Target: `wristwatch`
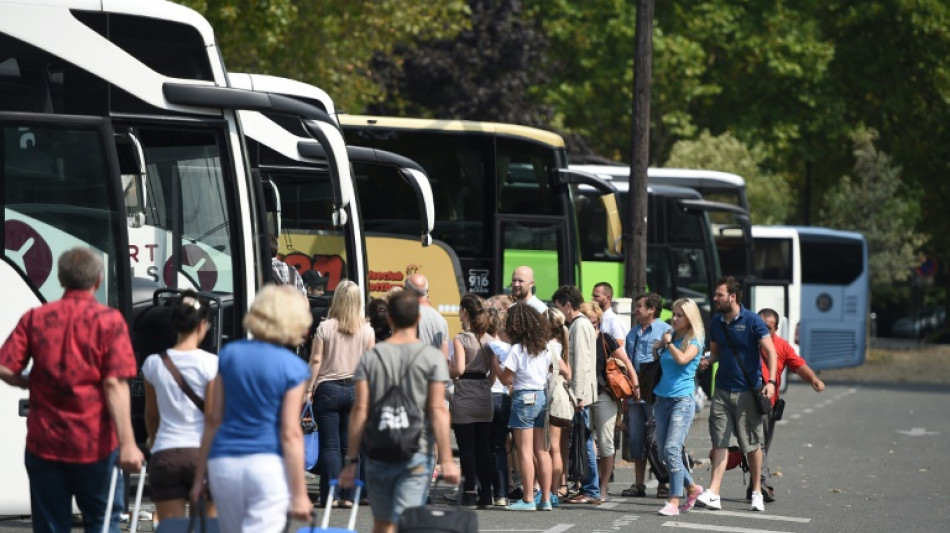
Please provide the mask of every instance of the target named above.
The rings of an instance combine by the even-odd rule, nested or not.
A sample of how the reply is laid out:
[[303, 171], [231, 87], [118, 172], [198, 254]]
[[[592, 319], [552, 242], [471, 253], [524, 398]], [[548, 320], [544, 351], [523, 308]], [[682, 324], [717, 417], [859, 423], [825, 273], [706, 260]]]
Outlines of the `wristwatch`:
[[359, 461], [359, 457], [352, 457], [346, 456], [343, 461], [344, 465], [357, 464]]
[[776, 380], [771, 380], [771, 379], [766, 383], [770, 383], [774, 385], [772, 386], [777, 386], [777, 384]]

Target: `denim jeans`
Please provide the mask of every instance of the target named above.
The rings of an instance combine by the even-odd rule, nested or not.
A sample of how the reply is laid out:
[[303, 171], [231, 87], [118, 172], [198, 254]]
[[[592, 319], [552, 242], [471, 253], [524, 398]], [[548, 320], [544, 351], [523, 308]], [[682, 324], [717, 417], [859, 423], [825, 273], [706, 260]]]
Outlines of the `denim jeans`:
[[654, 405], [643, 402], [635, 402], [631, 400], [627, 403], [629, 447], [632, 459], [637, 460], [646, 460], [645, 444], [648, 420], [654, 416]]
[[374, 519], [386, 522], [398, 523], [402, 512], [407, 508], [425, 505], [435, 463], [434, 455], [425, 453], [416, 453], [409, 461], [389, 462], [366, 458], [366, 485], [372, 495], [371, 507]]
[[[314, 395], [314, 415], [318, 424], [320, 453], [318, 461], [318, 465], [321, 506], [325, 505], [329, 487], [329, 481], [338, 477], [343, 465], [343, 459], [348, 449], [348, 432], [350, 412], [355, 400], [355, 385], [349, 380], [325, 381], [318, 386]], [[351, 499], [350, 490], [334, 495], [338, 499]]]
[[694, 484], [690, 473], [683, 463], [682, 456], [683, 446], [691, 425], [695, 412], [694, 400], [692, 396], [671, 397], [658, 397], [655, 407], [656, 433], [660, 456], [669, 471], [670, 480], [669, 485], [671, 497], [681, 498], [684, 494], [684, 487]]
[[491, 433], [490, 442], [494, 465], [493, 486], [493, 497], [498, 498], [507, 497], [509, 491], [507, 450], [508, 422], [510, 418], [511, 402], [510, 397], [504, 393], [493, 393], [494, 414], [491, 426]]
[[[115, 450], [107, 457], [97, 462], [77, 464], [43, 459], [26, 451], [25, 464], [29, 476], [33, 530], [37, 533], [69, 533], [72, 526], [72, 497], [76, 498], [77, 505], [82, 513], [84, 533], [101, 533], [112, 473], [119, 453]], [[125, 509], [124, 490], [124, 476], [120, 472], [115, 489], [115, 496], [109, 529], [110, 533], [119, 533], [119, 516]]]
[[591, 427], [590, 407], [585, 406], [582, 411], [584, 418], [585, 424], [591, 431], [589, 432], [586, 444], [587, 458], [589, 470], [587, 479], [582, 480], [581, 494], [585, 495], [591, 498], [599, 499], [601, 497], [599, 479], [597, 459], [594, 448], [594, 432]]

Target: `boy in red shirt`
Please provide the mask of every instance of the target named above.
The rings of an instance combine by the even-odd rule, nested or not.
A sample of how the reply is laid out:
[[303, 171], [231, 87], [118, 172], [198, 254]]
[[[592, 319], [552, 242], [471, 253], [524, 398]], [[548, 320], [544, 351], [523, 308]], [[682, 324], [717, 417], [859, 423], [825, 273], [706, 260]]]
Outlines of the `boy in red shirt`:
[[[779, 391], [783, 369], [787, 367], [790, 371], [795, 373], [811, 384], [814, 390], [819, 393], [824, 390], [824, 384], [800, 356], [796, 354], [793, 347], [777, 334], [779, 315], [774, 309], [764, 308], [758, 313], [765, 323], [770, 333], [777, 356], [777, 365], [775, 394], [771, 397], [773, 408], [779, 397]], [[763, 458], [761, 480], [762, 491], [765, 502], [769, 503], [774, 501], [774, 490], [771, 484], [771, 475], [768, 465], [767, 454], [773, 438], [776, 420], [769, 414], [766, 421], [766, 437]], [[751, 482], [747, 492], [747, 499], [751, 499]], [[767, 367], [763, 358], [763, 376], [767, 371]]]

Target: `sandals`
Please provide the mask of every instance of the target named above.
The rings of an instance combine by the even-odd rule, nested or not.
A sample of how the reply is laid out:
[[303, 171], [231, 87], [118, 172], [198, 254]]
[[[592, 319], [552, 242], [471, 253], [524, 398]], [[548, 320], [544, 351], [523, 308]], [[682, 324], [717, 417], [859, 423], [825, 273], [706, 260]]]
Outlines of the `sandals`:
[[644, 484], [638, 484], [634, 483], [627, 489], [622, 490], [621, 495], [625, 497], [646, 497], [646, 488]]

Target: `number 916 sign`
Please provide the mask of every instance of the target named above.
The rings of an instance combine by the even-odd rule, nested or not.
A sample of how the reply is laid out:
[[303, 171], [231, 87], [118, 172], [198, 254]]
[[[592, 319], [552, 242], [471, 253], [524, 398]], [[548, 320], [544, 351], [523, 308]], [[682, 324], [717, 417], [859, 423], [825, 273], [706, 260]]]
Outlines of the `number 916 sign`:
[[488, 294], [490, 289], [489, 272], [487, 269], [469, 269], [468, 280], [469, 292], [480, 294]]

